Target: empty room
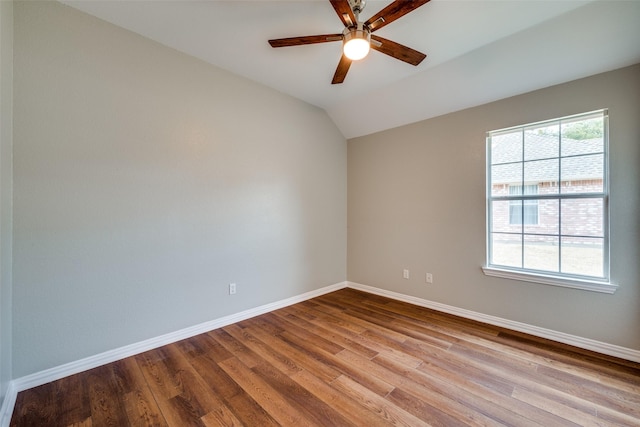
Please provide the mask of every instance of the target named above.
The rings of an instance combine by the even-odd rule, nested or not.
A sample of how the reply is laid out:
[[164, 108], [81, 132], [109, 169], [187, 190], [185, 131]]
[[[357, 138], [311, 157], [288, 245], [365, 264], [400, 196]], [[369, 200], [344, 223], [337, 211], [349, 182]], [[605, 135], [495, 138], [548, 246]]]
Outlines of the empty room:
[[0, 426], [511, 426], [640, 426], [640, 0], [289, 0], [285, 1], [155, 0], [0, 0]]

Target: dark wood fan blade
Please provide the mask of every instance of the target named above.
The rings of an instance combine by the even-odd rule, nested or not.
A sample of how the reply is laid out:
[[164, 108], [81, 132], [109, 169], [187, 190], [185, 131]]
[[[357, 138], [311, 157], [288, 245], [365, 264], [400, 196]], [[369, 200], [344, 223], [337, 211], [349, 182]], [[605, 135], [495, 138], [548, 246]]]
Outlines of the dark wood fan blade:
[[410, 12], [427, 3], [430, 0], [396, 0], [365, 22], [372, 32], [377, 30], [400, 18]]
[[309, 36], [292, 37], [288, 38], [274, 39], [268, 41], [271, 46], [275, 48], [279, 47], [283, 47], [303, 45], [328, 42], [339, 41], [343, 39], [343, 33], [338, 33], [336, 34], [317, 35]]
[[348, 71], [352, 62], [352, 61], [343, 54], [338, 65], [332, 80], [332, 84], [338, 84], [343, 83], [346, 77]]
[[371, 34], [371, 38], [374, 42], [371, 43], [371, 48], [390, 56], [415, 66], [421, 63], [426, 57], [426, 55], [420, 52], [400, 44]]
[[[349, 3], [349, 0], [330, 0], [333, 7], [341, 20], [346, 27], [351, 26], [356, 24], [356, 19], [354, 14]], [[345, 19], [345, 13], [348, 16]]]

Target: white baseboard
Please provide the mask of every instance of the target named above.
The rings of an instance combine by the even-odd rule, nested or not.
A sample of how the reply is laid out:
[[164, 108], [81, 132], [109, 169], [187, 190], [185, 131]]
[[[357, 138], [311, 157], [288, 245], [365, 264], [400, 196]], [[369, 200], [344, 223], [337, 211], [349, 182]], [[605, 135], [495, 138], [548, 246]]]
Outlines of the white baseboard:
[[13, 411], [16, 401], [18, 391], [15, 388], [13, 381], [11, 381], [8, 386], [2, 405], [0, 409], [0, 427], [9, 427]]
[[382, 296], [465, 318], [509, 329], [585, 349], [631, 361], [640, 363], [640, 351], [569, 334], [514, 321], [459, 308], [420, 298], [399, 293], [353, 282], [347, 282], [348, 287], [370, 293]]
[[17, 396], [19, 392], [87, 370], [166, 345], [263, 314], [347, 287], [347, 282], [342, 282], [299, 295], [257, 307], [170, 333], [102, 353], [12, 380], [9, 384], [0, 412], [0, 427], [8, 427], [11, 419]]

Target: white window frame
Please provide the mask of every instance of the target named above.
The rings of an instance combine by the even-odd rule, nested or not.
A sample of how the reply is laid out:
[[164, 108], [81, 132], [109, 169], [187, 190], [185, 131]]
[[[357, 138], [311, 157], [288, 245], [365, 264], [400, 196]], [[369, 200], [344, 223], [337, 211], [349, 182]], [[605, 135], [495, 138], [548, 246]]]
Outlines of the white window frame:
[[[608, 126], [608, 109], [603, 109], [574, 115], [487, 132], [487, 162], [486, 182], [487, 202], [486, 247], [487, 253], [486, 264], [482, 268], [485, 275], [523, 281], [571, 288], [613, 294], [618, 286], [610, 282], [609, 220], [609, 186], [608, 165], [609, 161]], [[523, 202], [528, 199], [540, 200], [548, 197], [558, 200], [558, 204], [563, 200], [583, 198], [601, 198], [603, 202], [603, 277], [582, 276], [574, 274], [533, 270], [517, 267], [509, 267], [492, 264], [492, 202], [498, 200], [508, 201], [513, 200], [519, 200]], [[539, 195], [497, 196], [492, 195], [491, 135], [499, 133], [522, 129], [553, 124], [568, 120], [575, 120], [592, 115], [602, 113], [604, 125], [604, 132], [603, 149], [604, 153], [603, 178], [603, 191], [594, 193], [580, 193], [576, 194], [559, 192], [551, 196]], [[561, 238], [561, 229], [557, 234]], [[558, 153], [561, 159], [563, 153]], [[524, 237], [524, 223], [522, 233]], [[524, 215], [524, 206], [521, 211]], [[523, 165], [525, 161], [523, 157]]]

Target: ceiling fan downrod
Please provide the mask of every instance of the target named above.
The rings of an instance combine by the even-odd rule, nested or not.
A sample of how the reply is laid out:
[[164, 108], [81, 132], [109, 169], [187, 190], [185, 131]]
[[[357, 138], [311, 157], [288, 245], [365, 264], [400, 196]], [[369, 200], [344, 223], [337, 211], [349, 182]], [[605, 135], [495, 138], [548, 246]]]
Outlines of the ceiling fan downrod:
[[353, 11], [356, 18], [356, 21], [359, 22], [359, 15], [362, 11], [364, 8], [366, 4], [366, 0], [350, 0], [351, 6]]
[[[352, 23], [347, 27], [353, 27], [359, 30], [366, 30], [369, 34], [374, 30], [377, 25], [385, 22], [385, 20], [381, 15], [374, 21], [366, 23], [361, 22], [359, 16], [361, 12], [362, 12], [366, 5], [366, 0], [348, 0], [356, 20], [356, 23]], [[345, 13], [345, 21], [350, 22], [349, 16]]]

